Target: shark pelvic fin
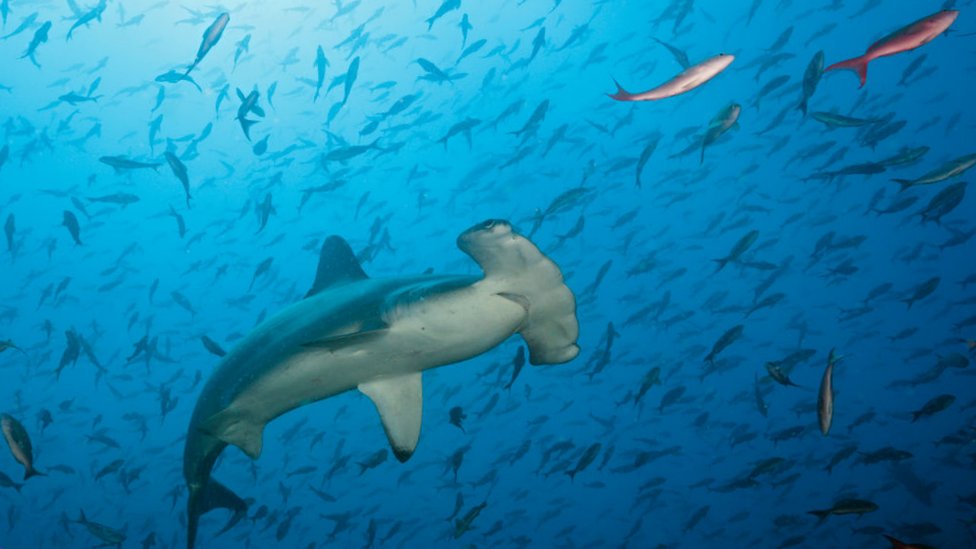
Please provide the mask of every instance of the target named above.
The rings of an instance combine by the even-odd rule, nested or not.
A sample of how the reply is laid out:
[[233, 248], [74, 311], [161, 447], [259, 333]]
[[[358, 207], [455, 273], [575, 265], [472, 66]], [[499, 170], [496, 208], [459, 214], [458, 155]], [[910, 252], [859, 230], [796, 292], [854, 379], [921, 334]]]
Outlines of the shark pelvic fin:
[[415, 372], [392, 377], [383, 378], [363, 383], [358, 386], [359, 390], [373, 401], [376, 407], [394, 454], [400, 462], [405, 462], [411, 457], [419, 441], [422, 419], [422, 376], [420, 372]]
[[228, 408], [211, 416], [201, 423], [200, 429], [212, 436], [228, 444], [236, 446], [252, 459], [256, 459], [260, 456], [263, 445], [263, 434], [264, 424], [256, 424], [243, 414], [233, 408]]
[[314, 283], [305, 297], [309, 297], [331, 287], [368, 278], [348, 243], [343, 238], [336, 236], [330, 236], [324, 242], [320, 252], [318, 267]]

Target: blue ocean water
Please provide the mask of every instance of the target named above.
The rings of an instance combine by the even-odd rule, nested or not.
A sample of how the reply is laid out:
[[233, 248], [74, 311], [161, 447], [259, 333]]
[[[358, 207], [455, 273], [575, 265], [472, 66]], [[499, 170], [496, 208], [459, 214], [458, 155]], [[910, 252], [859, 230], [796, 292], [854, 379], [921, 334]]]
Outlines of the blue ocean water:
[[[457, 235], [487, 219], [506, 219], [557, 265], [575, 296], [580, 355], [565, 364], [515, 367], [525, 342], [518, 334], [468, 361], [423, 372], [422, 432], [415, 453], [402, 465], [394, 458], [374, 405], [357, 390], [298, 407], [267, 425], [257, 461], [231, 446], [219, 456], [213, 476], [248, 503], [246, 518], [220, 534], [231, 513], [221, 508], [202, 516], [196, 547], [889, 547], [884, 536], [940, 548], [973, 547], [976, 506], [973, 353], [976, 326], [974, 197], [965, 184], [972, 154], [975, 31], [971, 1], [712, 1], [454, 0], [208, 3], [3, 0], [0, 85], [0, 217], [6, 236], [0, 260], [0, 410], [24, 425], [40, 475], [26, 480], [13, 452], [0, 458], [0, 548], [92, 546], [186, 547], [188, 519], [183, 445], [201, 432], [190, 421], [206, 382], [263, 321], [302, 300], [315, 280], [321, 245], [329, 234], [345, 238], [370, 278], [483, 272], [457, 245]], [[805, 114], [799, 110], [807, 67], [821, 50], [828, 65], [861, 55], [876, 41], [944, 8], [961, 11], [949, 32], [916, 49], [873, 60], [863, 89], [850, 71], [823, 72]], [[651, 89], [718, 53], [736, 57], [728, 68], [689, 93], [654, 101], [614, 101], [615, 81], [632, 94]], [[833, 364], [833, 424], [821, 434], [818, 400], [827, 363]], [[742, 111], [721, 135], [710, 133], [733, 102]], [[486, 319], [453, 327], [477, 340], [491, 319]]]

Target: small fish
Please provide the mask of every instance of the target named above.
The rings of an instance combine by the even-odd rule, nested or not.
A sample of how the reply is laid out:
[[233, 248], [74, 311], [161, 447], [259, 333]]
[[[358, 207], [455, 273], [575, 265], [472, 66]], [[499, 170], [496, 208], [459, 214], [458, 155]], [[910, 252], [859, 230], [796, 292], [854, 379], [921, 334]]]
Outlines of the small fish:
[[428, 32], [432, 29], [433, 24], [439, 19], [451, 11], [459, 9], [461, 5], [461, 0], [444, 0], [441, 5], [432, 17], [428, 18], [426, 22], [428, 25]]
[[[201, 94], [203, 91], [201, 87], [192, 77], [187, 74], [182, 74], [175, 70], [171, 70], [162, 74], [161, 74], [153, 79], [157, 82], [164, 83], [171, 83], [173, 84], [185, 81], [193, 85]], [[161, 104], [161, 99], [157, 98], [157, 101]], [[161, 90], [166, 88], [161, 87]]]
[[927, 402], [918, 410], [912, 412], [912, 421], [913, 423], [924, 417], [929, 417], [947, 409], [956, 401], [956, 396], [949, 394], [944, 394], [933, 398]]
[[137, 161], [121, 156], [101, 156], [99, 161], [114, 168], [117, 174], [125, 170], [143, 169], [147, 168], [155, 170], [162, 164], [158, 163], [149, 163]]
[[80, 225], [76, 216], [72, 212], [65, 210], [63, 214], [62, 226], [66, 227], [67, 230], [77, 246], [83, 245], [80, 238]]
[[856, 514], [860, 516], [867, 513], [877, 511], [878, 507], [875, 503], [865, 500], [850, 498], [837, 501], [830, 509], [810, 511], [808, 513], [817, 516], [822, 521], [832, 515]]
[[934, 184], [962, 175], [976, 164], [976, 153], [974, 153], [952, 160], [916, 179], [891, 179], [901, 186], [900, 190], [903, 191], [916, 186]]
[[929, 203], [919, 214], [922, 218], [922, 222], [934, 221], [937, 225], [941, 225], [941, 218], [956, 209], [964, 200], [967, 182], [959, 182], [945, 188], [932, 198]]
[[22, 483], [18, 483], [14, 482], [11, 478], [1, 471], [0, 472], [0, 487], [5, 488], [12, 488], [19, 493], [24, 485]]
[[505, 385], [504, 389], [510, 389], [518, 377], [525, 364], [525, 347], [520, 346], [513, 361], [513, 372], [511, 380]]
[[186, 204], [189, 209], [190, 206], [190, 199], [192, 198], [190, 194], [188, 172], [186, 167], [180, 159], [171, 152], [165, 152], [164, 156], [173, 173], [181, 183], [184, 189], [185, 193]]
[[943, 10], [935, 14], [923, 18], [888, 35], [871, 45], [864, 55], [834, 64], [826, 68], [825, 71], [844, 69], [855, 71], [859, 78], [861, 88], [866, 84], [868, 63], [879, 58], [913, 50], [926, 44], [941, 34], [947, 31], [959, 15], [959, 10]]
[[670, 80], [661, 85], [646, 91], [634, 94], [627, 91], [615, 81], [618, 88], [616, 94], [607, 94], [613, 100], [630, 102], [637, 101], [653, 101], [675, 96], [685, 93], [702, 85], [712, 79], [728, 67], [736, 58], [732, 55], [722, 53], [687, 69]]
[[914, 303], [927, 297], [933, 293], [938, 287], [941, 281], [941, 277], [933, 277], [916, 286], [912, 291], [912, 295], [901, 301], [905, 303], [910, 310]]
[[367, 471], [376, 467], [387, 461], [389, 452], [385, 448], [370, 455], [370, 457], [365, 461], [358, 464], [360, 467], [360, 476]]
[[317, 46], [316, 59], [314, 63], [317, 72], [317, 76], [315, 93], [313, 98], [313, 102], [317, 101], [326, 75], [326, 70], [329, 65], [329, 63], [324, 53], [322, 46]]
[[52, 25], [51, 21], [46, 21], [35, 33], [26, 51], [20, 58], [29, 58], [36, 67], [41, 68], [36, 59], [36, 51], [39, 46], [48, 41], [48, 34]]
[[248, 288], [248, 293], [252, 290], [255, 283], [257, 279], [268, 272], [270, 268], [273, 263], [274, 258], [272, 257], [267, 258], [257, 265], [253, 274], [251, 282]]
[[681, 67], [686, 70], [690, 68], [691, 64], [687, 55], [684, 51], [674, 46], [655, 37], [651, 38], [666, 48], [672, 55]]
[[25, 428], [18, 420], [7, 414], [0, 414], [0, 430], [13, 456], [25, 469], [24, 481], [34, 476], [44, 476], [44, 474], [36, 470], [33, 463], [33, 452], [30, 438]]
[[70, 28], [66, 37], [66, 41], [70, 40], [74, 30], [82, 26], [86, 26], [90, 23], [95, 20], [101, 21], [102, 14], [107, 6], [107, 0], [100, 0], [99, 4], [88, 12], [79, 17], [75, 23]]
[[834, 396], [832, 384], [832, 380], [834, 365], [842, 359], [842, 357], [835, 356], [834, 349], [831, 349], [828, 358], [827, 364], [818, 393], [818, 401], [817, 405], [818, 417], [818, 421], [821, 432], [825, 437], [828, 433], [832, 424]]
[[14, 253], [14, 238], [16, 230], [15, 219], [14, 214], [9, 214], [4, 226], [4, 231], [7, 243], [7, 252]]
[[241, 89], [237, 88], [236, 93], [242, 104], [238, 108], [236, 119], [239, 120], [241, 127], [246, 138], [250, 141], [250, 128], [258, 121], [245, 118], [248, 114], [253, 113], [260, 117], [265, 117], [265, 112], [258, 104], [258, 100], [260, 96], [259, 92], [255, 89], [245, 96]]
[[768, 362], [765, 366], [770, 377], [779, 384], [789, 387], [801, 387], [790, 380], [786, 372], [776, 363], [772, 362]]
[[467, 418], [467, 416], [464, 412], [462, 407], [458, 406], [454, 406], [449, 411], [449, 423], [455, 426], [463, 432], [466, 432], [463, 426], [463, 420]]
[[99, 523], [89, 521], [86, 517], [84, 511], [80, 511], [80, 518], [74, 522], [85, 526], [89, 533], [103, 542], [101, 547], [114, 546], [121, 547], [128, 537], [122, 532]]
[[803, 94], [800, 102], [797, 108], [802, 111], [803, 115], [806, 116], [808, 104], [810, 99], [814, 94], [818, 86], [824, 71], [825, 56], [822, 50], [816, 53], [809, 63], [805, 72], [802, 84], [802, 90]]
[[184, 76], [188, 75], [202, 60], [205, 56], [219, 41], [229, 21], [229, 14], [225, 12], [218, 15], [214, 22], [205, 30], [203, 37], [194, 61], [190, 65], [184, 74]]
[[115, 193], [113, 194], [100, 196], [88, 197], [87, 200], [94, 203], [105, 203], [121, 205], [124, 208], [129, 205], [139, 202], [140, 198], [135, 195], [127, 193]]
[[740, 338], [744, 330], [744, 326], [740, 324], [728, 329], [716, 342], [713, 346], [709, 354], [705, 357], [705, 361], [709, 363], [713, 363], [716, 356], [733, 343]]
[[272, 204], [272, 197], [271, 193], [267, 193], [263, 202], [257, 206], [257, 210], [259, 218], [260, 225], [257, 233], [262, 232], [266, 226], [270, 218], [270, 216], [277, 213], [276, 209]]
[[266, 135], [265, 137], [258, 142], [252, 147], [252, 151], [256, 156], [260, 156], [267, 152], [269, 137], [270, 139], [270, 135]]
[[574, 469], [565, 473], [574, 481], [576, 475], [584, 470], [595, 461], [602, 448], [602, 443], [594, 443], [588, 447], [580, 457]]
[[842, 128], [859, 127], [878, 123], [878, 121], [873, 119], [861, 119], [829, 112], [814, 112], [811, 116], [816, 120], [832, 128]]
[[737, 126], [737, 121], [742, 110], [740, 104], [732, 103], [724, 109], [713, 119], [702, 140], [700, 163], [703, 163], [705, 155], [706, 148], [717, 141], [722, 136], [732, 128]]
[[759, 235], [759, 230], [752, 230], [738, 240], [729, 253], [725, 258], [717, 259], [712, 260], [718, 263], [716, 273], [720, 271], [729, 263], [737, 262], [742, 255], [755, 243]]
[[225, 350], [216, 342], [206, 335], [202, 335], [200, 339], [207, 351], [214, 355], [219, 357], [223, 357], [227, 354]]

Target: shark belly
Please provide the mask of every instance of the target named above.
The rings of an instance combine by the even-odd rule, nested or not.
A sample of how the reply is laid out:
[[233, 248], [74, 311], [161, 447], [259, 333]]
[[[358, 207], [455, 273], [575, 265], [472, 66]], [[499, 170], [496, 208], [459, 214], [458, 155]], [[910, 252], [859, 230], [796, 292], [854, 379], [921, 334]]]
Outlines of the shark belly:
[[259, 431], [268, 422], [300, 406], [337, 395], [374, 380], [414, 373], [468, 359], [486, 352], [514, 334], [525, 318], [527, 312], [521, 305], [506, 298], [492, 294], [478, 284], [451, 292], [401, 304], [390, 311], [390, 329], [366, 342], [353, 344], [335, 349], [302, 348], [284, 358], [278, 365], [268, 365], [267, 373], [241, 392], [227, 407], [244, 416]]

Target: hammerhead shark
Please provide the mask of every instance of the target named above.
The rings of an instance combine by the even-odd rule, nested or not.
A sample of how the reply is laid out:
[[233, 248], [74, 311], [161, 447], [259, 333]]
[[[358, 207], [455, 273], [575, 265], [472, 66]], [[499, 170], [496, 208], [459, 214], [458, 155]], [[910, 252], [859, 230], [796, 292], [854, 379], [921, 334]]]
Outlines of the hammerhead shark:
[[462, 361], [489, 351], [517, 332], [525, 340], [531, 364], [560, 364], [574, 359], [579, 353], [576, 302], [557, 265], [506, 221], [488, 220], [460, 234], [456, 245], [482, 267], [483, 275], [427, 275], [392, 278], [368, 278], [348, 243], [339, 236], [327, 237], [321, 249], [316, 277], [305, 298], [264, 321], [227, 353], [203, 389], [191, 419], [185, 443], [184, 475], [189, 491], [187, 508], [189, 549], [194, 547], [201, 515], [220, 507], [234, 512], [223, 531], [230, 529], [246, 515], [247, 503], [211, 476], [216, 460], [228, 445], [235, 445], [254, 460], [262, 451], [265, 424], [296, 408], [357, 388], [375, 404], [394, 455], [403, 463], [412, 456], [420, 438], [422, 410], [422, 371]]

